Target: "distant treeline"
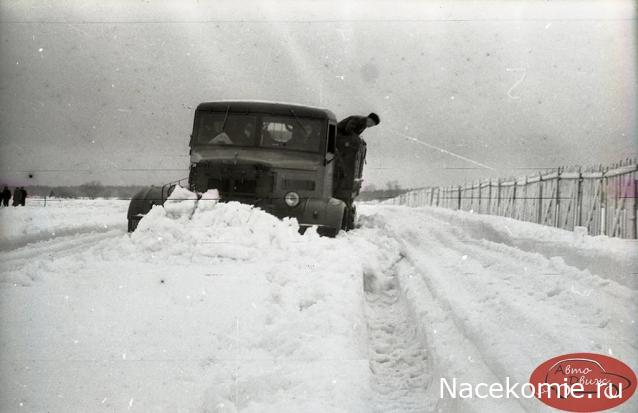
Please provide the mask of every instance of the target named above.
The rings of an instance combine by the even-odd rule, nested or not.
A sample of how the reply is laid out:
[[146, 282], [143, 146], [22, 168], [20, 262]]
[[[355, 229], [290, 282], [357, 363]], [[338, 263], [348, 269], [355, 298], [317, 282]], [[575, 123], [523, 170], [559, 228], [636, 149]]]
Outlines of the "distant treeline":
[[131, 185], [129, 186], [104, 185], [96, 181], [95, 181], [76, 186], [29, 186], [24, 188], [28, 191], [29, 196], [42, 197], [73, 198], [110, 198], [129, 199], [144, 186]]
[[376, 189], [372, 190], [367, 189], [363, 189], [359, 196], [357, 200], [361, 201], [384, 200], [394, 198], [403, 194], [410, 191], [412, 189], [402, 189], [399, 188], [395, 189], [384, 189], [380, 190]]
[[[138, 185], [122, 186], [112, 185], [104, 185], [98, 181], [95, 181], [76, 186], [30, 186], [26, 188], [30, 197], [84, 198], [108, 198], [129, 199], [137, 192], [145, 186]], [[362, 201], [381, 200], [393, 198], [410, 190], [408, 189], [403, 189], [395, 182], [388, 182], [385, 189], [377, 189], [372, 185], [364, 187], [358, 199]]]
[[411, 190], [412, 189], [402, 189], [397, 180], [386, 182], [384, 189], [378, 189], [373, 185], [368, 185], [363, 188], [357, 200], [364, 201], [381, 200], [390, 199], [398, 196]]

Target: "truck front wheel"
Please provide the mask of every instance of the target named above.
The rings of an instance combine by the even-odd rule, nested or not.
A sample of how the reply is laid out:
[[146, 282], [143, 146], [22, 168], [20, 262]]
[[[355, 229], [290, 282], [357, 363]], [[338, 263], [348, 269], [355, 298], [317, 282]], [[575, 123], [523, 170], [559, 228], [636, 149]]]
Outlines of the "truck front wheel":
[[140, 219], [129, 218], [128, 221], [128, 232], [130, 233], [134, 232], [137, 227], [139, 223]]

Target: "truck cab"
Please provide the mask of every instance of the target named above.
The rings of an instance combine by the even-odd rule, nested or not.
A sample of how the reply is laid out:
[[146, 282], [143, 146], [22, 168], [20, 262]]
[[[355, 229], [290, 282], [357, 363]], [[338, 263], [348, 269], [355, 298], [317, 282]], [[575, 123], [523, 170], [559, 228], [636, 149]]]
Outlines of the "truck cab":
[[[354, 156], [338, 151], [337, 120], [330, 110], [290, 104], [248, 101], [221, 101], [202, 103], [196, 108], [190, 142], [190, 162], [188, 186], [191, 191], [201, 194], [212, 188], [219, 191], [221, 201], [236, 201], [253, 205], [281, 218], [290, 217], [296, 218], [302, 228], [317, 226], [321, 234], [334, 235], [341, 229], [351, 229], [354, 225], [354, 201], [360, 187], [361, 170], [365, 156], [365, 145]], [[149, 211], [153, 204], [162, 204], [171, 192], [171, 186], [139, 191], [131, 202], [129, 209], [129, 230], [134, 230], [142, 216]]]

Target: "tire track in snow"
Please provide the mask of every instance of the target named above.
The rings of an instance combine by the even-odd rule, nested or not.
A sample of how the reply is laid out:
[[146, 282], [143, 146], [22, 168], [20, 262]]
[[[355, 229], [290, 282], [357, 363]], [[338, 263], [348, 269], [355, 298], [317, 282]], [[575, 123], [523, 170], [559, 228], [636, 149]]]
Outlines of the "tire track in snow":
[[[436, 359], [443, 364], [437, 368], [441, 373], [438, 377], [446, 377], [450, 382], [453, 377], [472, 384], [502, 382], [509, 376], [523, 384], [527, 379], [526, 374], [531, 372], [533, 368], [523, 369], [522, 373], [516, 369], [521, 362], [533, 366], [535, 360], [543, 359], [543, 355], [535, 358], [533, 353], [545, 350], [542, 346], [537, 346], [538, 341], [551, 342], [555, 337], [547, 331], [539, 331], [535, 329], [521, 329], [519, 337], [521, 342], [506, 342], [505, 346], [509, 353], [501, 352], [504, 341], [508, 340], [507, 333], [508, 327], [525, 325], [526, 315], [496, 294], [486, 299], [474, 295], [487, 286], [465, 280], [462, 286], [452, 284], [449, 289], [442, 288], [440, 278], [462, 276], [462, 272], [449, 266], [441, 273], [441, 262], [434, 264], [419, 257], [419, 251], [412, 245], [404, 245], [404, 252], [410, 264], [410, 300], [416, 308], [426, 309], [427, 316], [421, 318], [421, 322], [431, 323], [430, 315], [439, 313], [432, 331], [440, 342]], [[511, 399], [506, 408], [487, 405], [495, 400], [482, 400], [482, 407], [463, 405], [467, 401], [455, 400], [450, 403], [456, 407], [442, 409], [454, 411], [527, 412], [539, 411], [526, 400], [522, 399]], [[449, 343], [449, 350], [444, 349], [448, 345], [440, 343]], [[437, 308], [432, 309], [432, 302]], [[490, 310], [484, 311], [484, 306]]]
[[431, 379], [428, 366], [428, 356], [426, 347], [401, 293], [396, 274], [390, 270], [390, 273], [381, 275], [385, 278], [380, 280], [376, 276], [367, 274], [364, 278], [365, 301], [369, 342], [369, 363], [372, 374], [372, 386], [377, 396], [374, 402], [374, 410], [380, 412], [425, 412], [430, 411], [425, 393]]
[[417, 270], [410, 262], [407, 256], [398, 278], [403, 280], [402, 291], [414, 314], [414, 321], [424, 333], [427, 341], [430, 358], [432, 381], [427, 390], [428, 401], [433, 407], [427, 411], [446, 412], [473, 412], [518, 413], [537, 411], [528, 408], [514, 399], [470, 399], [441, 397], [441, 385], [440, 380], [444, 378], [450, 382], [456, 377], [459, 382], [474, 383], [489, 383], [502, 382], [503, 378], [498, 372], [489, 354], [479, 347], [468, 333], [462, 319], [455, 313], [448, 300], [440, 296], [428, 281], [428, 274], [421, 268]]
[[[87, 226], [81, 226], [69, 228], [61, 228], [52, 232], [50, 231], [39, 232], [25, 235], [16, 239], [0, 241], [0, 252], [13, 251], [34, 244], [53, 240], [64, 237], [64, 238], [81, 234], [87, 234], [109, 232], [119, 227], [117, 226], [85, 225]], [[121, 228], [125, 229], [126, 227], [122, 225]]]
[[[450, 380], [455, 377], [462, 382], [475, 383], [488, 382], [502, 382], [506, 376], [513, 376], [515, 372], [504, 369], [499, 359], [495, 357], [490, 347], [476, 340], [475, 328], [467, 317], [467, 312], [457, 306], [458, 300], [454, 296], [456, 292], [443, 291], [433, 279], [442, 277], [429, 272], [445, 268], [445, 264], [438, 263], [432, 267], [417, 259], [423, 255], [430, 259], [438, 254], [437, 246], [426, 243], [410, 234], [397, 229], [384, 213], [362, 219], [364, 226], [371, 228], [383, 228], [385, 235], [393, 238], [402, 246], [401, 251], [405, 258], [397, 266], [395, 275], [405, 308], [414, 315], [409, 319], [413, 327], [422, 331], [423, 343], [429, 353], [428, 368], [431, 379], [426, 387], [424, 408], [414, 411], [424, 411], [481, 412], [485, 411], [509, 413], [531, 411], [537, 411], [536, 407], [530, 407], [526, 401], [514, 399], [502, 400], [486, 399], [477, 400], [440, 398], [440, 378], [446, 378]], [[499, 339], [488, 331], [480, 331], [478, 337], [487, 336], [488, 340]], [[493, 332], [499, 331], [500, 325], [495, 321]], [[455, 278], [455, 273], [445, 274]], [[477, 313], [476, 317], [480, 318], [485, 316]], [[457, 291], [463, 294], [463, 287]], [[417, 228], [406, 224], [407, 228]]]
[[87, 233], [77, 233], [73, 235], [68, 235], [56, 236], [53, 238], [36, 242], [8, 251], [0, 251], [0, 260], [5, 270], [15, 268], [36, 257], [48, 256], [56, 259], [73, 254], [77, 251], [81, 251], [86, 250], [89, 246], [105, 239], [116, 237], [124, 234], [122, 230], [109, 229], [105, 232], [98, 232], [94, 231]]
[[[608, 344], [613, 343], [614, 350], [626, 354], [632, 354], [631, 343], [621, 343], [611, 338], [627, 328], [619, 324], [631, 320], [636, 311], [636, 294], [626, 287], [590, 274], [556, 259], [550, 259], [540, 254], [520, 250], [516, 247], [487, 240], [467, 239], [455, 227], [448, 223], [453, 231], [442, 228], [432, 228], [429, 235], [437, 241], [428, 248], [435, 250], [443, 245], [459, 258], [465, 257], [467, 263], [460, 259], [449, 260], [449, 272], [455, 272], [476, 289], [487, 287], [493, 294], [492, 299], [496, 301], [501, 311], [495, 314], [512, 326], [525, 324], [537, 336], [537, 341], [544, 337], [543, 342], [552, 344], [557, 352], [572, 350], [573, 343], [581, 342], [597, 352], [608, 352]], [[547, 316], [549, 308], [554, 318], [571, 328], [555, 328], [555, 324]], [[631, 303], [629, 308], [605, 305], [620, 300]], [[540, 305], [545, 311], [529, 311]], [[577, 293], [589, 289], [589, 295]], [[620, 332], [608, 329], [615, 326]], [[584, 320], [582, 314], [589, 314]], [[546, 344], [544, 351], [549, 350]]]
[[[636, 349], [629, 338], [635, 302], [635, 291], [571, 266], [559, 259], [549, 258], [533, 251], [524, 251], [513, 245], [481, 239], [453, 222], [443, 222], [425, 211], [406, 211], [389, 208], [369, 218], [368, 227], [384, 227], [388, 234], [399, 242], [410, 267], [398, 273], [408, 303], [417, 311], [417, 322], [424, 326], [432, 353], [435, 377], [465, 375], [472, 383], [501, 381], [508, 376], [522, 384], [537, 364], [550, 356], [576, 351], [609, 352], [623, 359], [635, 359]], [[534, 401], [522, 399], [502, 411], [524, 410], [537, 411], [543, 407]], [[581, 291], [590, 284], [594, 291], [591, 297], [579, 295], [569, 289], [572, 284]], [[460, 408], [454, 401], [443, 410], [465, 411], [468, 404]], [[629, 309], [608, 304], [619, 300], [629, 304]], [[482, 405], [478, 401], [473, 404], [480, 411], [501, 411], [477, 407]]]

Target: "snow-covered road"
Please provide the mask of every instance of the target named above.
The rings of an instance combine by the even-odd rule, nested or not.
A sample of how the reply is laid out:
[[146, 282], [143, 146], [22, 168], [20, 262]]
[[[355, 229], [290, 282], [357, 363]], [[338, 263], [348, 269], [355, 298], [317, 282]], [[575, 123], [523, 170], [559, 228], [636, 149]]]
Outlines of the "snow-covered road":
[[[592, 352], [612, 355], [631, 364], [637, 360], [636, 297], [637, 252], [634, 242], [606, 239], [607, 245], [596, 248], [597, 254], [617, 264], [597, 273], [566, 264], [566, 260], [583, 263], [591, 252], [591, 241], [570, 233], [505, 219], [434, 209], [406, 209], [386, 207], [380, 210], [371, 209], [364, 220], [366, 226], [382, 228], [399, 243], [403, 261], [398, 267], [398, 279], [404, 296], [415, 313], [413, 319], [422, 332], [430, 356], [437, 395], [431, 394], [429, 400], [437, 399], [440, 388], [437, 383], [441, 377], [472, 383], [498, 382], [509, 376], [522, 384], [537, 364], [550, 356], [576, 352]], [[486, 401], [436, 400], [444, 411], [537, 411], [541, 409], [535, 400]], [[553, 231], [556, 235], [552, 242], [562, 244], [563, 257], [536, 252], [546, 250], [542, 245]], [[535, 235], [541, 245], [535, 252], [531, 241]], [[636, 400], [632, 406], [623, 406], [626, 411], [634, 411]], [[629, 273], [617, 273], [617, 268], [625, 268]], [[525, 251], [516, 246], [526, 241]], [[518, 239], [513, 233], [512, 227], [517, 227]]]
[[[279, 220], [245, 205], [202, 202], [184, 201], [153, 210], [132, 236], [125, 233], [125, 203], [118, 201], [71, 201], [45, 208], [11, 208], [0, 211], [1, 236], [0, 317], [0, 412], [97, 412], [101, 411], [178, 412], [214, 412], [315, 411], [320, 412], [545, 411], [537, 400], [440, 398], [440, 379], [454, 377], [463, 382], [503, 382], [507, 376], [524, 384], [535, 366], [553, 356], [573, 352], [593, 352], [613, 355], [637, 370], [638, 352], [636, 327], [638, 248], [634, 241], [585, 236], [507, 219], [438, 209], [361, 205], [360, 228], [332, 239], [320, 238], [312, 231], [298, 235], [295, 222]], [[635, 397], [617, 411], [638, 411]]]

